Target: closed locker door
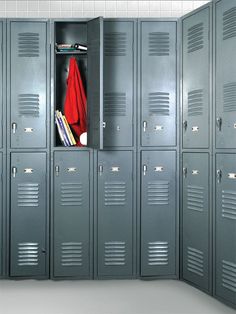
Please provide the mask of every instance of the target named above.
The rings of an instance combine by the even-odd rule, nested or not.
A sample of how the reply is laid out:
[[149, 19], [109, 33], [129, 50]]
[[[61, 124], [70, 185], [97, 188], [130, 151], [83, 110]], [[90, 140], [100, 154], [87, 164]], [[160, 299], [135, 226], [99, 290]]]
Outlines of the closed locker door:
[[3, 269], [2, 264], [3, 266], [3, 190], [2, 192], [3, 186], [3, 180], [2, 171], [3, 170], [2, 163], [2, 153], [0, 153], [0, 276], [2, 275]]
[[88, 277], [90, 270], [90, 241], [93, 241], [90, 238], [90, 202], [89, 198], [90, 194], [89, 168], [90, 162], [89, 152], [86, 151], [82, 152], [55, 152], [54, 157], [54, 195], [53, 228], [54, 236], [53, 240], [54, 256], [54, 276], [75, 276]]
[[9, 47], [10, 69], [10, 105], [11, 148], [29, 148], [27, 147], [41, 148], [46, 147], [46, 130], [47, 96], [47, 24], [44, 22], [11, 21], [9, 25], [10, 29], [10, 43]]
[[236, 155], [232, 154], [217, 154], [216, 158], [216, 228], [215, 240], [216, 248], [215, 246], [216, 258], [216, 270], [215, 274], [216, 278], [216, 288], [215, 286], [216, 295], [232, 303], [236, 304]]
[[216, 90], [216, 115], [215, 119], [216, 127], [216, 148], [236, 148], [236, 63], [234, 62], [236, 46], [236, 29], [235, 31], [236, 23], [235, 19], [236, 11], [236, 5], [235, 0], [229, 0], [225, 1], [218, 1], [216, 4]]
[[176, 73], [176, 22], [164, 22], [146, 21], [141, 23], [140, 38], [141, 47], [140, 66], [140, 85], [141, 113], [141, 146], [175, 146], [176, 142], [176, 86], [177, 82]]
[[[0, 125], [0, 148], [2, 147], [3, 139], [3, 103], [3, 49], [0, 49], [0, 118], [1, 116]], [[0, 21], [0, 47], [3, 47], [3, 23], [4, 22]]]
[[210, 22], [210, 8], [206, 8], [188, 17], [183, 20], [183, 92], [183, 148], [209, 148], [210, 102]]
[[133, 265], [133, 245], [132, 241], [133, 231], [133, 188], [132, 184], [133, 162], [133, 153], [128, 151], [111, 151], [109, 152], [98, 152], [98, 159], [98, 234], [98, 276], [132, 276]]
[[133, 119], [134, 97], [134, 22], [130, 21], [105, 21], [104, 24], [104, 124], [104, 146], [133, 146]]
[[209, 227], [210, 207], [209, 200], [209, 186], [210, 182], [209, 163], [209, 157], [208, 153], [183, 153], [183, 160], [183, 223], [182, 237], [183, 239], [183, 278], [188, 281], [196, 285], [203, 290], [209, 290], [209, 258], [211, 249], [209, 246], [210, 241], [209, 236], [210, 232]]
[[10, 225], [10, 236], [11, 240], [10, 247], [10, 275], [27, 277], [42, 276], [46, 276], [46, 256], [47, 252], [46, 241], [46, 232], [47, 228], [46, 224], [47, 210], [47, 186], [46, 175], [47, 171], [46, 166], [46, 153], [11, 153], [11, 202]]
[[141, 195], [141, 276], [171, 276], [176, 274], [176, 152], [172, 151], [158, 152], [147, 151], [142, 152]]

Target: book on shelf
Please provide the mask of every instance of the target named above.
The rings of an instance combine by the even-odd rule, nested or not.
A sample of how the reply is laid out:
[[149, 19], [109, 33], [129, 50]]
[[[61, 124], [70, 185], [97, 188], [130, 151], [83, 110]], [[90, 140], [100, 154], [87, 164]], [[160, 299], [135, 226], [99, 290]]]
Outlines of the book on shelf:
[[68, 147], [76, 145], [76, 142], [72, 132], [68, 123], [65, 116], [58, 110], [56, 110], [55, 113], [55, 123], [56, 123], [59, 135], [61, 141], [64, 146]]
[[74, 44], [56, 44], [55, 47], [57, 51], [61, 52], [65, 52], [82, 51], [87, 51], [87, 46], [82, 44], [76, 43]]

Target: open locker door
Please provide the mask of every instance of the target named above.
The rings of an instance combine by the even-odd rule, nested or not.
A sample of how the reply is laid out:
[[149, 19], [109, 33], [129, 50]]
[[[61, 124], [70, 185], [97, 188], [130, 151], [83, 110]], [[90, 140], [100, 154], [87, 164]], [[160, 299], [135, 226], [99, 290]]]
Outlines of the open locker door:
[[103, 149], [103, 20], [102, 16], [97, 18], [89, 21], [88, 24], [88, 77], [87, 81], [88, 87], [87, 111], [88, 115], [88, 147], [99, 149]]

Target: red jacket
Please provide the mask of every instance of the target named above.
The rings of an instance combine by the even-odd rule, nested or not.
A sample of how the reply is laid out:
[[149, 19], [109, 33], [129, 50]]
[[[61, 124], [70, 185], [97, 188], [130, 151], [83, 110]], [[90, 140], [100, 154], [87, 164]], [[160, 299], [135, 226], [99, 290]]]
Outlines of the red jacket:
[[69, 72], [67, 80], [67, 88], [65, 101], [64, 108], [64, 113], [67, 120], [69, 124], [72, 129], [78, 146], [84, 146], [80, 142], [79, 138], [81, 134], [87, 131], [86, 110], [86, 105], [87, 101], [82, 81], [78, 67], [76, 59], [74, 57], [70, 59]]

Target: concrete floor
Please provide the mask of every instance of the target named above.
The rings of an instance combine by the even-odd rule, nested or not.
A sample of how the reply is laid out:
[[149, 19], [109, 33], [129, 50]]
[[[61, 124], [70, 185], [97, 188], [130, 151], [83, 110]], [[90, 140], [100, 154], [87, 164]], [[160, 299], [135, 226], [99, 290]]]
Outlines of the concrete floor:
[[235, 310], [229, 308], [205, 294], [190, 286], [182, 282], [169, 280], [152, 281], [126, 280], [110, 281], [63, 281], [59, 282], [45, 281], [0, 281], [0, 313], [5, 314], [99, 314], [201, 314], [235, 314]]

